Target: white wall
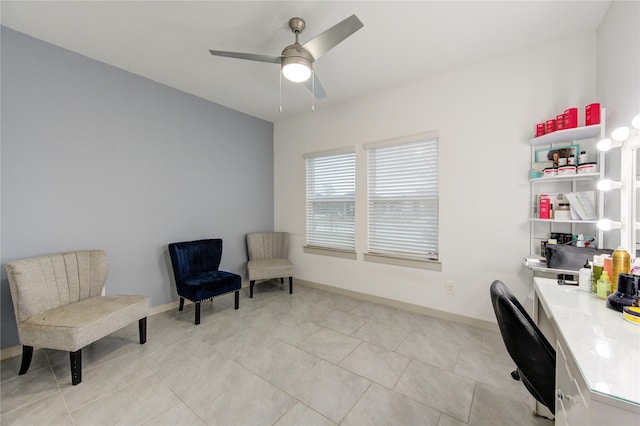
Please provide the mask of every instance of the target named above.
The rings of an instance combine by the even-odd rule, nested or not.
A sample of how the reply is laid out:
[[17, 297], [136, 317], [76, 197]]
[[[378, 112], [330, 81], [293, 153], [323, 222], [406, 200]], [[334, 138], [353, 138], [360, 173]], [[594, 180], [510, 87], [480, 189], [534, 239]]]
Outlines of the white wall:
[[[581, 108], [596, 100], [596, 33], [589, 33], [569, 40], [559, 40], [552, 44], [405, 85], [352, 102], [274, 124], [274, 187], [275, 229], [292, 233], [291, 258], [295, 265], [296, 278], [329, 285], [484, 320], [495, 321], [489, 298], [489, 284], [496, 278], [509, 284], [519, 297], [528, 297], [531, 273], [522, 266], [522, 259], [528, 252], [528, 199], [529, 141], [535, 124], [572, 106]], [[362, 255], [366, 250], [366, 162], [362, 144], [430, 130], [440, 131], [440, 254], [443, 270], [439, 272], [365, 262]], [[305, 241], [305, 164], [301, 154], [346, 146], [356, 146], [357, 184], [357, 261], [302, 253]], [[444, 280], [453, 280], [456, 284], [456, 295], [445, 295]]]
[[[599, 98], [607, 108], [607, 137], [615, 127], [629, 126], [632, 118], [640, 112], [640, 2], [636, 1], [629, 2], [619, 1], [613, 1], [610, 6], [598, 30], [597, 90]], [[608, 218], [620, 218], [620, 191], [612, 191], [605, 195], [605, 213]], [[607, 156], [607, 165], [606, 174], [610, 179], [620, 180], [620, 158], [621, 150], [612, 150]], [[616, 247], [621, 243], [620, 232], [607, 232], [604, 239], [608, 247]], [[640, 149], [636, 153], [640, 165]], [[636, 232], [637, 240], [640, 241], [640, 233]]]

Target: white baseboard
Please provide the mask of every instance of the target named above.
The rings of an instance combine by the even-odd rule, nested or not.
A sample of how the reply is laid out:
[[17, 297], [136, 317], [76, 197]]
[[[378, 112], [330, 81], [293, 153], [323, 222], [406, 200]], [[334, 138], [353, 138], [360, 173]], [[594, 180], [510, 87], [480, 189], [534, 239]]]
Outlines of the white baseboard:
[[492, 322], [468, 317], [461, 315], [425, 307], [382, 297], [340, 288], [324, 284], [307, 281], [299, 279], [295, 279], [295, 284], [304, 285], [310, 287], [328, 291], [362, 300], [412, 312], [436, 318], [471, 326], [477, 328], [492, 331], [499, 331], [497, 324]]

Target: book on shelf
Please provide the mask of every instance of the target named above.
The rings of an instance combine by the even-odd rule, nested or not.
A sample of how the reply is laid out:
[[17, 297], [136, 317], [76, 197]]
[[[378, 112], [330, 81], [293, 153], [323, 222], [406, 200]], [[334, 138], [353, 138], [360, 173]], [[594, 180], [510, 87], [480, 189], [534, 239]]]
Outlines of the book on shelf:
[[597, 213], [595, 207], [595, 191], [583, 191], [581, 192], [567, 193], [565, 195], [570, 204], [571, 216], [573, 220], [593, 220], [597, 219]]

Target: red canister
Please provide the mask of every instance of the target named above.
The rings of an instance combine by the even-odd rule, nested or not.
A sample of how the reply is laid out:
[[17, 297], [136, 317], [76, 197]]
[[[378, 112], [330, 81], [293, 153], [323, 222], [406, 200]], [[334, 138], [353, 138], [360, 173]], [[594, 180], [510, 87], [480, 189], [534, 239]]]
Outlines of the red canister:
[[560, 130], [564, 129], [565, 115], [566, 114], [560, 114], [556, 116], [556, 130]]
[[600, 124], [600, 103], [593, 103], [585, 106], [585, 126]]
[[576, 108], [570, 108], [564, 111], [564, 128], [567, 129], [572, 128], [576, 128], [578, 125], [578, 109]]
[[556, 119], [546, 120], [546, 126], [545, 133], [551, 133], [555, 131], [556, 123]]
[[537, 137], [541, 136], [545, 134], [545, 123], [537, 123], [536, 126], [535, 136]]

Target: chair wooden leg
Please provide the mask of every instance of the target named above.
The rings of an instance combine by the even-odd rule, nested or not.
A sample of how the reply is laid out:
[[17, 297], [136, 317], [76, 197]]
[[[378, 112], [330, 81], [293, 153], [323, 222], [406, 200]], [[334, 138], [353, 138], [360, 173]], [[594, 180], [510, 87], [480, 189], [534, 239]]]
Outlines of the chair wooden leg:
[[145, 317], [139, 320], [139, 336], [140, 344], [145, 344], [146, 342], [147, 321], [147, 317]]
[[82, 364], [81, 360], [82, 358], [81, 353], [81, 349], [74, 352], [70, 352], [70, 361], [71, 373], [72, 385], [76, 385], [82, 382]]
[[239, 290], [238, 290], [234, 292], [235, 294], [235, 308], [236, 310], [239, 309]]
[[292, 294], [293, 290], [293, 281], [292, 277], [289, 277], [289, 293]]
[[255, 283], [255, 280], [251, 280], [250, 283], [250, 298], [253, 298], [253, 291]]
[[19, 372], [19, 376], [25, 374], [28, 370], [32, 359], [33, 351], [33, 347], [31, 346], [23, 345], [22, 358], [21, 364]]
[[184, 298], [182, 297], [180, 297], [179, 306], [179, 311], [182, 311], [184, 307]]
[[196, 302], [195, 305], [195, 323], [196, 325], [200, 324], [200, 309], [201, 305], [200, 302]]

